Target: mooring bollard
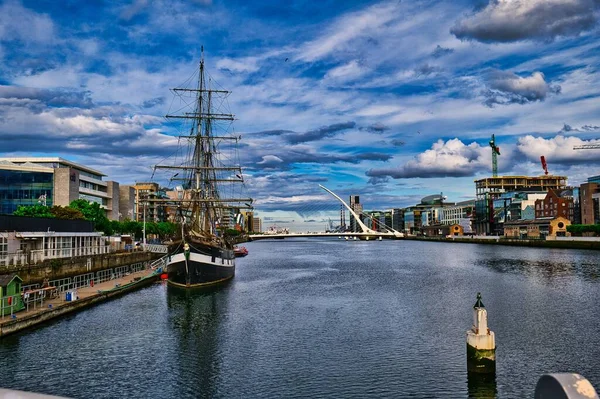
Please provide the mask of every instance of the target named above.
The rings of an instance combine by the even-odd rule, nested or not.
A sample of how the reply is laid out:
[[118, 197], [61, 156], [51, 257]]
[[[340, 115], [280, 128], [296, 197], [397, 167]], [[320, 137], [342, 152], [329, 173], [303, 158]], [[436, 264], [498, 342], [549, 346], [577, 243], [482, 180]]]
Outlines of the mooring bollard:
[[543, 375], [538, 381], [535, 391], [535, 399], [599, 399], [599, 398], [593, 386], [587, 379], [580, 375], [575, 373], [554, 373]]
[[478, 293], [476, 302], [473, 308], [473, 325], [471, 329], [467, 331], [467, 369], [469, 373], [495, 373], [495, 333], [488, 328], [487, 317], [487, 312], [481, 300], [481, 294]]

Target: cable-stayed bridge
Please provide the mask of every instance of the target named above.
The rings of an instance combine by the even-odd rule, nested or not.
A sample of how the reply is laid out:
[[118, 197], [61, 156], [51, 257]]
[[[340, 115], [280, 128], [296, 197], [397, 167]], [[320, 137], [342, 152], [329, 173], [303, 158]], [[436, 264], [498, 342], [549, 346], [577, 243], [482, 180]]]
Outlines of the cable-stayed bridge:
[[374, 230], [363, 223], [360, 216], [344, 201], [332, 191], [321, 185], [318, 186], [331, 195], [343, 205], [354, 218], [355, 222], [361, 231], [357, 232], [319, 232], [293, 233], [269, 232], [262, 234], [253, 234], [249, 235], [250, 240], [273, 239], [278, 239], [302, 237], [337, 237], [349, 239], [374, 240], [386, 238], [397, 239], [403, 238], [404, 234], [395, 230], [378, 220], [374, 220], [378, 226], [378, 230]]

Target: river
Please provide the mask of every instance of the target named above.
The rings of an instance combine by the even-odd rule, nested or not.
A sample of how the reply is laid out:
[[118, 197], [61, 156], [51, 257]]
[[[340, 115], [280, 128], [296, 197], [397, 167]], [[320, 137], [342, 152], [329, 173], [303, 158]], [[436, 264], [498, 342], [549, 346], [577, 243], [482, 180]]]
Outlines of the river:
[[[467, 397], [532, 398], [538, 377], [547, 372], [577, 372], [588, 378], [600, 392], [600, 269], [597, 251], [546, 249], [470, 244], [397, 241], [362, 242], [333, 239], [292, 239], [246, 243], [250, 256], [238, 259], [235, 279], [224, 288], [210, 293], [197, 293], [177, 290], [157, 284], [29, 331], [0, 339], [0, 387], [78, 398], [277, 398], [329, 397], [333, 398], [428, 397], [461, 398]], [[489, 325], [496, 335], [497, 372], [495, 380], [485, 382], [467, 379], [465, 333], [472, 323], [472, 308], [479, 291], [488, 312]]]

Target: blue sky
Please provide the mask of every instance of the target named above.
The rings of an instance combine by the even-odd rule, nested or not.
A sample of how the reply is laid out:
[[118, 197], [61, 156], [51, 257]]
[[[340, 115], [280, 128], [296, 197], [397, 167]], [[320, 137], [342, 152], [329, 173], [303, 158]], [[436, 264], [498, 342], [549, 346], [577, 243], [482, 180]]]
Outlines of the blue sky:
[[[453, 202], [475, 197], [473, 180], [491, 175], [490, 135], [495, 134], [500, 149], [499, 174], [542, 175], [539, 157], [545, 155], [551, 173], [567, 175], [572, 185], [600, 172], [600, 150], [572, 150], [573, 145], [600, 142], [600, 47], [598, 22], [599, 0], [570, 0], [338, 1], [235, 1], [231, 0], [25, 1], [4, 0], [0, 5], [0, 156], [57, 155], [99, 169], [121, 184], [149, 180], [152, 166], [177, 151], [173, 126], [164, 119], [173, 97], [168, 89], [179, 85], [193, 73], [204, 45], [207, 68], [215, 81], [232, 92], [227, 101], [236, 118], [234, 131], [242, 135], [241, 157], [249, 193], [255, 198], [258, 211], [272, 223], [319, 219], [335, 214], [339, 206], [317, 187], [322, 183], [344, 198], [357, 193], [368, 210], [413, 205], [426, 195], [442, 192]], [[329, 207], [331, 214], [317, 212]]]

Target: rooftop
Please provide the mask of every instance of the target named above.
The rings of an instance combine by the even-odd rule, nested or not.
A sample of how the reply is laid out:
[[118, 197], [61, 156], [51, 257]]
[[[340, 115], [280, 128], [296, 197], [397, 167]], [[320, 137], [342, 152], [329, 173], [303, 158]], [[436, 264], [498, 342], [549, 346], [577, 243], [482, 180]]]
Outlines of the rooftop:
[[15, 157], [13, 158], [0, 158], [0, 167], [5, 165], [10, 166], [5, 162], [9, 162], [14, 164], [17, 166], [21, 166], [25, 165], [29, 167], [33, 167], [48, 168], [47, 166], [38, 164], [43, 163], [56, 163], [65, 165], [83, 171], [101, 176], [105, 176], [107, 175], [99, 171], [77, 163], [58, 157]]

